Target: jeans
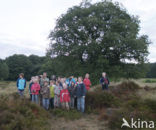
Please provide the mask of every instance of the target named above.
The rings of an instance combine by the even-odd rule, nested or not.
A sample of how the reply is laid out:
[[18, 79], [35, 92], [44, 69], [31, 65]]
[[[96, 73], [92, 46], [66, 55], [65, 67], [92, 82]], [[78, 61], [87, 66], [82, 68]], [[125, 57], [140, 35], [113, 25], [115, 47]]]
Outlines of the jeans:
[[73, 97], [72, 96], [70, 101], [69, 105], [70, 103], [70, 108], [74, 109], [74, 102], [75, 98]]
[[54, 108], [54, 98], [50, 98], [50, 108]]
[[104, 84], [103, 86], [102, 84], [102, 90], [108, 90], [108, 84]]
[[24, 90], [18, 90], [18, 92], [21, 98], [25, 97], [24, 96]]
[[39, 104], [38, 95], [32, 95], [32, 102], [33, 102], [37, 104]]
[[47, 98], [43, 98], [42, 100], [42, 104], [45, 109], [48, 110], [49, 108], [49, 99]]
[[85, 109], [85, 98], [83, 97], [78, 97], [77, 100], [77, 107], [78, 111], [81, 111], [83, 113]]

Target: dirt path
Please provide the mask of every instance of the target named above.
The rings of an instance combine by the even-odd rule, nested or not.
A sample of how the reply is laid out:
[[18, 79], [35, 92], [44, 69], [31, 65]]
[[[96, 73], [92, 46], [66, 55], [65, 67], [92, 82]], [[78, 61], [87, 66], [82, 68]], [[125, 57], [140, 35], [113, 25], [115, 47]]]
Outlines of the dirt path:
[[107, 126], [107, 122], [103, 121], [99, 121], [98, 118], [98, 116], [96, 115], [84, 115], [84, 117], [80, 119], [71, 121], [72, 120], [66, 120], [63, 118], [58, 118], [52, 117], [51, 126], [51, 130], [108, 130]]

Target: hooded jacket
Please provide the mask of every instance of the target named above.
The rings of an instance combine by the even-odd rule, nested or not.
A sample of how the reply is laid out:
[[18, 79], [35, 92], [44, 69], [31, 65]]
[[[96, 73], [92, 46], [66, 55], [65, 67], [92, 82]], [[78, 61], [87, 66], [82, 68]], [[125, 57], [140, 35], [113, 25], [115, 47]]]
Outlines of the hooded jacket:
[[86, 88], [83, 82], [82, 83], [78, 83], [76, 87], [76, 95], [78, 98], [86, 95]]
[[70, 102], [70, 95], [68, 90], [66, 89], [62, 89], [60, 93], [60, 100], [61, 104], [63, 102]]
[[33, 83], [31, 87], [31, 94], [34, 95], [38, 95], [39, 94], [40, 86], [38, 83]]
[[85, 78], [83, 82], [86, 87], [86, 90], [89, 90], [91, 85], [91, 83], [89, 79], [87, 78]]
[[43, 98], [50, 98], [50, 90], [48, 86], [43, 86], [41, 89], [41, 93]]
[[18, 90], [24, 90], [26, 87], [26, 80], [23, 78], [18, 78], [16, 83]]

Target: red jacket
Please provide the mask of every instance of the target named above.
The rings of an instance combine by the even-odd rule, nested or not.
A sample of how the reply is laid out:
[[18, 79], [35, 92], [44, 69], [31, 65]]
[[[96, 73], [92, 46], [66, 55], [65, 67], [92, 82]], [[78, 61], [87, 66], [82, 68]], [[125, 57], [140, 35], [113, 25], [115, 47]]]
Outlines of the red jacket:
[[31, 88], [31, 94], [34, 95], [38, 95], [39, 94], [40, 86], [38, 83], [34, 83]]
[[63, 89], [62, 91], [61, 89], [60, 96], [60, 100], [61, 104], [63, 102], [70, 102], [70, 95], [68, 90], [67, 89]]
[[85, 78], [83, 82], [84, 82], [84, 84], [86, 87], [87, 91], [90, 89], [91, 83], [89, 79], [87, 78]]

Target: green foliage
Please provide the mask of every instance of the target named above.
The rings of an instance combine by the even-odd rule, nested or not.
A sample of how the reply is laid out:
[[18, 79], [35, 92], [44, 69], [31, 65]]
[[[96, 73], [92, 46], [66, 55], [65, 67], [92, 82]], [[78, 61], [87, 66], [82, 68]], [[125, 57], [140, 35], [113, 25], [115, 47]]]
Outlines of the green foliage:
[[149, 69], [148, 74], [147, 72], [147, 77], [150, 78], [156, 78], [156, 63], [151, 63], [147, 64], [147, 65]]
[[59, 109], [55, 109], [51, 110], [51, 112], [54, 116], [59, 117], [64, 117], [66, 119], [71, 120], [80, 119], [82, 117], [82, 113], [81, 113], [76, 110], [68, 110], [70, 111]]
[[156, 83], [156, 79], [147, 79], [143, 81], [146, 83]]
[[9, 69], [7, 65], [4, 61], [0, 60], [0, 80], [4, 80], [8, 78], [9, 74]]
[[31, 67], [31, 63], [29, 59], [28, 60], [27, 56], [23, 55], [15, 55], [11, 56], [7, 58], [6, 57], [6, 62], [9, 68], [9, 80], [16, 80], [18, 78], [18, 74], [23, 73], [24, 73], [26, 78], [30, 78], [30, 71], [29, 71]]
[[[143, 64], [145, 62], [148, 55], [148, 46], [150, 43], [147, 36], [143, 35], [142, 37], [138, 35], [140, 27], [138, 18], [130, 15], [126, 11], [126, 10], [117, 3], [106, 1], [100, 2], [93, 4], [87, 1], [88, 2], [82, 2], [79, 6], [75, 6], [69, 9], [66, 14], [61, 15], [57, 20], [56, 26], [49, 36], [50, 40], [51, 40], [50, 47], [47, 52], [48, 56], [52, 57], [52, 61], [48, 61], [47, 64], [43, 65], [42, 69], [46, 71], [46, 66], [51, 66], [50, 70], [57, 74], [63, 73], [68, 76], [72, 74], [79, 75], [83, 75], [86, 73], [90, 73], [93, 84], [98, 83], [97, 77], [100, 78], [101, 72], [106, 71], [110, 77], [124, 77], [129, 78], [144, 77]], [[134, 61], [140, 64], [137, 65], [133, 64], [127, 65], [125, 61]], [[55, 64], [59, 67], [52, 67], [51, 64]]]
[[35, 129], [42, 130], [50, 130], [49, 126], [49, 117], [50, 119], [48, 112], [47, 112], [42, 108], [30, 102], [29, 100], [25, 99], [20, 99], [20, 98], [15, 92], [14, 94], [7, 96], [1, 96], [0, 99], [0, 129], [3, 130], [22, 130], [20, 129], [27, 130], [37, 130]]
[[12, 80], [16, 80], [18, 78], [18, 74], [20, 73], [24, 73], [25, 74], [25, 78], [29, 80], [31, 76], [36, 76], [39, 72], [40, 69], [46, 58], [44, 57], [40, 57], [35, 55], [31, 55], [28, 57], [24, 55], [14, 55], [12, 56], [11, 56], [7, 58], [6, 59], [6, 64], [8, 65], [9, 69], [9, 78], [7, 79]]

